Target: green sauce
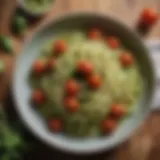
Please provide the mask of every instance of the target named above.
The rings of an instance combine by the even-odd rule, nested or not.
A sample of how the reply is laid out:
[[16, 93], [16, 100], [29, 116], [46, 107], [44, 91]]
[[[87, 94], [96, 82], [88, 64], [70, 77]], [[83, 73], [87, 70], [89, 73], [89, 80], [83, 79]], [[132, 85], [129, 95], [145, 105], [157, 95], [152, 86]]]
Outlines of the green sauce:
[[51, 4], [56, 0], [25, 0], [25, 4], [27, 8], [33, 12], [38, 12], [36, 13], [41, 12], [47, 10], [49, 7], [50, 9]]

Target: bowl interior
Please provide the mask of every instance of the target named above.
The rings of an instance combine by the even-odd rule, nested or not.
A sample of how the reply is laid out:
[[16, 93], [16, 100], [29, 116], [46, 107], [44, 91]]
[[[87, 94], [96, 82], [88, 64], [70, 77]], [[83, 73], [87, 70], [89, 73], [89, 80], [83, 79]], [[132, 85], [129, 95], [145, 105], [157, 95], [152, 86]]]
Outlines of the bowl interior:
[[[52, 146], [57, 147], [66, 151], [77, 153], [88, 153], [97, 152], [105, 149], [109, 149], [119, 143], [124, 141], [141, 123], [148, 112], [154, 88], [154, 76], [153, 72], [152, 65], [148, 56], [147, 51], [140, 40], [139, 37], [122, 24], [108, 17], [98, 15], [90, 14], [79, 14], [75, 15], [71, 15], [64, 17], [58, 19], [51, 23], [47, 25], [36, 34], [29, 43], [27, 43], [22, 53], [18, 59], [16, 65], [13, 84], [13, 91], [15, 99], [17, 105], [17, 109], [22, 119], [32, 132], [46, 143]], [[30, 101], [31, 89], [28, 83], [28, 77], [32, 64], [36, 58], [40, 53], [40, 51], [44, 44], [53, 37], [60, 32], [66, 29], [80, 28], [84, 29], [85, 28], [94, 27], [99, 27], [107, 33], [118, 36], [121, 40], [124, 45], [133, 52], [138, 62], [145, 84], [143, 95], [137, 102], [137, 108], [134, 114], [125, 121], [111, 136], [105, 137], [85, 139], [74, 139], [67, 137], [63, 135], [59, 135], [53, 134], [49, 132], [42, 117], [36, 111], [31, 108]]]

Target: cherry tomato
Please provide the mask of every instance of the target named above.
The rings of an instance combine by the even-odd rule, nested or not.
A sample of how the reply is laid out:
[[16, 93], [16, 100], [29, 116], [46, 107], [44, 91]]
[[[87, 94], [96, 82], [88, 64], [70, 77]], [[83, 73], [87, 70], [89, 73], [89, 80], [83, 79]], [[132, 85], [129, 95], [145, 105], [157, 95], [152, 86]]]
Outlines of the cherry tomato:
[[122, 53], [120, 56], [120, 60], [121, 64], [125, 67], [131, 66], [134, 62], [134, 59], [131, 53], [124, 52], [126, 53]]
[[78, 98], [72, 97], [65, 97], [64, 102], [64, 107], [70, 112], [77, 112], [79, 109], [80, 105], [78, 100], [76, 99]]
[[157, 11], [155, 9], [151, 8], [145, 8], [142, 13], [141, 15], [141, 19], [142, 23], [146, 24], [147, 25], [151, 25], [155, 24], [155, 23], [158, 19], [159, 15]]
[[50, 130], [56, 132], [61, 132], [63, 129], [63, 124], [61, 120], [57, 119], [51, 119], [50, 121], [49, 119], [48, 125]]
[[32, 94], [32, 98], [33, 102], [39, 105], [44, 103], [45, 101], [45, 95], [43, 91], [39, 89], [36, 89]]
[[96, 75], [91, 75], [91, 76], [87, 78], [89, 79], [87, 79], [89, 87], [93, 89], [97, 89], [101, 87], [102, 85], [102, 80], [100, 76], [95, 74]]
[[68, 81], [67, 82], [65, 86], [65, 90], [68, 95], [72, 96], [76, 96], [80, 90], [80, 86], [76, 80], [72, 79], [71, 79]]
[[117, 121], [113, 119], [107, 119], [103, 121], [102, 124], [102, 131], [105, 133], [110, 133], [114, 131], [116, 129], [117, 125]]
[[120, 47], [120, 43], [119, 39], [113, 36], [110, 36], [109, 38], [108, 36], [106, 40], [108, 45], [113, 49], [119, 48]]
[[113, 104], [111, 107], [111, 115], [112, 115], [118, 118], [121, 118], [126, 115], [127, 111], [127, 110], [123, 104]]
[[47, 63], [47, 69], [50, 70], [54, 69], [56, 65], [56, 60], [54, 59], [50, 59]]
[[40, 75], [46, 71], [46, 63], [42, 60], [36, 60], [33, 65], [33, 72], [38, 75]]
[[59, 40], [55, 42], [54, 45], [54, 49], [57, 55], [59, 55], [63, 53], [67, 50], [67, 43], [63, 40]]
[[93, 71], [93, 68], [94, 70], [93, 64], [86, 60], [81, 60], [83, 61], [79, 61], [77, 67], [77, 71], [81, 73], [86, 76], [90, 75]]
[[88, 37], [93, 40], [100, 39], [102, 37], [101, 32], [99, 29], [94, 28], [90, 30], [88, 34]]

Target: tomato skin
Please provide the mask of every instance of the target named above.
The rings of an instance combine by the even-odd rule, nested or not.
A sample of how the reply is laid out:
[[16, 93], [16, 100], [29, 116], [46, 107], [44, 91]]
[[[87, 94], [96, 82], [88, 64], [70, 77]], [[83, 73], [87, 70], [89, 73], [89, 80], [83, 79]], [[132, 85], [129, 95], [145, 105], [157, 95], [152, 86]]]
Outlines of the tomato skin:
[[43, 91], [39, 89], [36, 89], [34, 92], [33, 90], [32, 97], [33, 102], [39, 105], [44, 103], [45, 101], [45, 95]]
[[47, 66], [47, 70], [49, 70], [49, 71], [55, 68], [56, 64], [57, 61], [54, 59], [50, 59], [49, 61], [48, 59]]
[[123, 104], [113, 104], [111, 107], [111, 115], [112, 115], [118, 118], [121, 118], [127, 114], [127, 110]]
[[134, 63], [134, 59], [131, 53], [130, 53], [125, 52], [120, 55], [120, 60], [121, 64], [125, 67], [129, 67], [130, 66]]
[[77, 65], [77, 71], [85, 76], [87, 76], [91, 74], [92, 74], [93, 70], [94, 69], [93, 64], [86, 60], [81, 60], [83, 61], [79, 61]]
[[80, 106], [79, 102], [76, 97], [65, 97], [64, 100], [64, 107], [70, 112], [77, 112], [78, 111]]
[[63, 40], [57, 40], [54, 44], [54, 49], [56, 53], [56, 55], [58, 55], [62, 54], [66, 51], [68, 46], [67, 47], [67, 43]]
[[120, 47], [120, 43], [119, 39], [113, 36], [108, 36], [110, 37], [107, 37], [106, 41], [110, 48], [111, 47], [112, 49], [116, 49]]
[[103, 133], [110, 133], [114, 131], [116, 129], [117, 125], [117, 121], [113, 119], [107, 119], [102, 122], [102, 127], [101, 125]]
[[78, 94], [80, 90], [80, 86], [76, 80], [72, 79], [71, 79], [68, 81], [67, 82], [65, 86], [65, 90], [67, 95], [73, 96], [77, 96], [77, 94]]
[[61, 120], [57, 119], [51, 119], [50, 121], [49, 119], [48, 125], [50, 130], [56, 132], [61, 132], [63, 129], [63, 124]]
[[143, 24], [147, 25], [151, 25], [155, 24], [159, 17], [159, 15], [157, 11], [153, 8], [146, 8], [142, 11], [141, 16], [141, 20]]
[[95, 28], [94, 28], [90, 30], [88, 34], [89, 39], [96, 40], [96, 39], [100, 39], [102, 37], [101, 32], [99, 29]]
[[97, 89], [101, 87], [102, 85], [102, 80], [100, 76], [96, 74], [93, 74], [95, 75], [91, 75], [90, 78], [89, 76], [87, 80], [89, 87], [93, 89]]
[[39, 75], [40, 75], [46, 71], [46, 63], [42, 60], [36, 60], [33, 65], [33, 70], [34, 74]]

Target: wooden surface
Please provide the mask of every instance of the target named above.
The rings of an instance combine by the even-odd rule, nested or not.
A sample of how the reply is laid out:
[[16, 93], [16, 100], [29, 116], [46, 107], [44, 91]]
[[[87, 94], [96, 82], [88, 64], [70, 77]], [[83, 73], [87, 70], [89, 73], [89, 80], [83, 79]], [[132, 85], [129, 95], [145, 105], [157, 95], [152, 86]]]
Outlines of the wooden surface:
[[[36, 24], [31, 25], [29, 29], [26, 32], [25, 37], [30, 36], [36, 27], [39, 27], [41, 23], [45, 23], [53, 18], [64, 14], [69, 12], [86, 11], [91, 11], [98, 12], [106, 14], [110, 14], [118, 18], [124, 22], [132, 27], [135, 23], [141, 10], [145, 7], [156, 7], [160, 12], [160, 0], [58, 0], [55, 4], [51, 13], [46, 16]], [[112, 159], [117, 160], [160, 160], [160, 114], [158, 111], [154, 111], [148, 118], [145, 122], [141, 128], [140, 127], [129, 140], [120, 146], [117, 147], [112, 153]], [[14, 43], [15, 56], [8, 55], [1, 53], [0, 58], [5, 60], [7, 67], [5, 76], [1, 80], [1, 85], [0, 96], [1, 100], [5, 99], [11, 79], [13, 71], [16, 55], [18, 55], [23, 47], [23, 43], [24, 39], [16, 37], [11, 33], [10, 28], [10, 24], [16, 8], [16, 4], [15, 0], [0, 0], [0, 34], [12, 36]], [[148, 35], [147, 38], [160, 38], [160, 22], [152, 30]], [[107, 154], [102, 157], [97, 157], [97, 159], [108, 159]], [[61, 158], [66, 159], [66, 157], [58, 157]], [[74, 159], [72, 156], [68, 159]]]

